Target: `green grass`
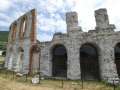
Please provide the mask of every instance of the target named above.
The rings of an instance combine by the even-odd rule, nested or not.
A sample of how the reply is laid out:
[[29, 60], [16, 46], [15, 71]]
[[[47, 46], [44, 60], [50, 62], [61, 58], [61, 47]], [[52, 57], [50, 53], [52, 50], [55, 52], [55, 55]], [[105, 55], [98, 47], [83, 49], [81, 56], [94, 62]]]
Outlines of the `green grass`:
[[4, 57], [0, 56], [0, 64], [3, 64], [4, 62], [5, 57], [4, 59]]

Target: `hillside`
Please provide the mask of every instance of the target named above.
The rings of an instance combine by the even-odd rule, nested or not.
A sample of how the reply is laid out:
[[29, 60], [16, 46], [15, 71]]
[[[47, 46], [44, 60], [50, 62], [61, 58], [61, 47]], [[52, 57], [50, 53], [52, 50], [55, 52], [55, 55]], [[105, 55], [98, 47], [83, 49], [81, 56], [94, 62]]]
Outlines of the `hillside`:
[[8, 33], [10, 32], [6, 31], [0, 31], [0, 49], [4, 50], [6, 48], [5, 44], [6, 45], [8, 38]]
[[8, 38], [8, 33], [10, 32], [6, 31], [0, 31], [0, 42], [7, 42]]

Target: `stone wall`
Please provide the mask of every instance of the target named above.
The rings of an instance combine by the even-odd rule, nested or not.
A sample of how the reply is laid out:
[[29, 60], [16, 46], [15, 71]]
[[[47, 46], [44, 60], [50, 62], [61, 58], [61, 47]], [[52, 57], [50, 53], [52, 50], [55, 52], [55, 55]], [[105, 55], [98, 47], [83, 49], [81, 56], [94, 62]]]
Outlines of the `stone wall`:
[[[120, 32], [116, 32], [114, 31], [115, 27], [113, 24], [109, 24], [109, 19], [107, 14], [107, 10], [103, 8], [103, 9], [96, 10], [95, 13], [96, 26], [94, 30], [90, 30], [87, 32], [83, 32], [80, 26], [78, 26], [78, 17], [76, 12], [70, 12], [66, 14], [67, 33], [65, 34], [59, 33], [55, 33], [52, 40], [48, 42], [36, 42], [36, 29], [35, 31], [36, 25], [36, 19], [35, 10], [32, 10], [21, 17], [17, 20], [11, 24], [10, 29], [7, 48], [7, 54], [6, 58], [5, 67], [10, 70], [15, 70], [13, 71], [25, 73], [32, 72], [32, 70], [36, 71], [36, 70], [40, 69], [41, 75], [44, 76], [52, 76], [52, 52], [53, 48], [57, 45], [62, 45], [66, 48], [67, 54], [67, 79], [73, 79], [71, 80], [81, 79], [82, 71], [81, 73], [80, 56], [80, 48], [85, 44], [90, 44], [94, 46], [97, 50], [98, 54], [98, 59], [100, 76], [101, 80], [104, 80], [109, 77], [110, 78], [118, 78], [118, 76], [115, 62], [114, 49], [117, 43], [120, 43]], [[40, 61], [40, 68], [39, 65], [39, 59]]]
[[31, 55], [30, 51], [34, 44], [36, 44], [36, 12], [34, 9], [30, 11], [25, 14], [13, 22], [10, 27], [9, 35], [8, 39], [7, 52], [5, 66], [7, 69], [17, 71], [15, 72], [28, 73], [30, 68], [29, 67], [31, 63], [30, 61], [31, 59], [30, 55]]
[[66, 14], [67, 33], [65, 34], [55, 34], [53, 37], [52, 41], [48, 42], [41, 42], [41, 59], [40, 57], [41, 65], [41, 69], [42, 75], [52, 76], [52, 54], [51, 52], [53, 47], [57, 44], [61, 44], [65, 46], [67, 51], [68, 60], [67, 61], [67, 78], [75, 80], [76, 79], [81, 79], [81, 75], [80, 60], [80, 47], [85, 44], [88, 43], [93, 45], [97, 48], [98, 54], [99, 65], [100, 71], [99, 69], [101, 79], [104, 80], [108, 77], [114, 78], [118, 76], [116, 68], [114, 52], [114, 48], [116, 44], [120, 42], [120, 32], [116, 32], [114, 31], [115, 27], [113, 24], [109, 24], [109, 21], [106, 9], [98, 9], [100, 10], [96, 10], [95, 13], [96, 26], [95, 30], [91, 30], [88, 32], [83, 32], [78, 24], [77, 17], [77, 13], [73, 12], [70, 12]]

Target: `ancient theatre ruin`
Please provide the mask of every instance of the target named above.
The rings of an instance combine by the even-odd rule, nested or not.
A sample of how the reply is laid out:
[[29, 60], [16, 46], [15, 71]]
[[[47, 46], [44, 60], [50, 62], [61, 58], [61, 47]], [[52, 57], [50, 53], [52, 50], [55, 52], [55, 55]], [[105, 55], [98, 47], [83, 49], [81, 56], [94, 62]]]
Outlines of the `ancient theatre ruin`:
[[120, 31], [114, 31], [115, 27], [115, 25], [109, 23], [109, 20], [106, 9], [102, 8], [95, 11], [95, 14], [96, 26], [94, 30], [90, 30], [87, 32], [82, 31], [81, 27], [79, 26], [78, 25], [78, 17], [76, 12], [68, 12], [66, 13], [66, 17], [67, 33], [62, 33], [58, 32], [54, 34], [53, 39], [50, 41], [41, 42], [37, 41], [36, 36], [36, 15], [35, 10], [31, 10], [31, 11], [22, 16], [11, 24], [10, 29], [7, 48], [7, 54], [6, 58], [5, 67], [10, 70], [21, 73], [33, 73], [40, 70], [42, 78], [43, 77], [63, 77], [69, 79], [75, 80], [79, 79], [90, 80], [88, 79], [97, 80], [106, 80], [106, 77], [111, 78], [119, 78], [120, 74]]
[[35, 69], [34, 72], [37, 68], [38, 70], [38, 64], [37, 66], [38, 62], [37, 63], [39, 55], [37, 48], [36, 33], [36, 12], [35, 10], [31, 10], [31, 11], [22, 16], [11, 24], [9, 34], [7, 49], [6, 61], [5, 66], [6, 67], [10, 70], [14, 70], [15, 72], [28, 73], [32, 73], [30, 72], [34, 69], [33, 68]]

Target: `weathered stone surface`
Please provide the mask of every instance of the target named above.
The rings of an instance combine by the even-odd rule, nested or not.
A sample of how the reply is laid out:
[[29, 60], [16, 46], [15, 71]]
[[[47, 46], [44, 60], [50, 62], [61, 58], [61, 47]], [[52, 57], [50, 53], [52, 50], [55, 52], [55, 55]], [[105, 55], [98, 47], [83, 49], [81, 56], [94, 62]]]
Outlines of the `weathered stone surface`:
[[[36, 41], [36, 29], [35, 31], [36, 23], [36, 12], [34, 9], [28, 12], [12, 23], [10, 27], [10, 31], [8, 39], [7, 52], [5, 66], [7, 68], [10, 70], [14, 70], [15, 72], [26, 73], [31, 72], [32, 66], [34, 67], [35, 66], [33, 62], [32, 62], [34, 58], [33, 57], [32, 58], [33, 54], [36, 54], [36, 52], [34, 52], [33, 47], [37, 42]], [[37, 60], [39, 59], [37, 56]], [[37, 67], [36, 69], [38, 69]]]
[[118, 78], [110, 78], [107, 80], [105, 80], [109, 83], [107, 84], [115, 85], [119, 85], [120, 83], [120, 79]]
[[107, 13], [107, 10], [105, 9], [98, 9], [100, 10], [96, 10], [95, 12], [96, 26], [99, 28], [107, 28], [109, 25], [109, 21]]
[[[109, 82], [111, 77], [114, 78], [118, 77], [118, 75], [115, 62], [114, 48], [118, 42], [119, 44], [120, 42], [120, 32], [115, 32], [114, 30], [115, 26], [111, 24], [109, 24], [109, 21], [106, 9], [100, 9], [95, 11], [96, 25], [96, 26], [95, 30], [91, 30], [88, 32], [84, 32], [82, 31], [80, 26], [78, 26], [78, 20], [77, 13], [75, 12], [70, 12], [66, 14], [67, 34], [57, 33], [54, 35], [52, 40], [48, 42], [40, 42], [38, 43], [40, 50], [40, 56], [37, 54], [33, 55], [33, 58], [35, 58], [35, 59], [30, 59], [31, 58], [32, 58], [30, 53], [30, 48], [35, 42], [33, 37], [36, 35], [34, 35], [29, 34], [33, 31], [30, 31], [32, 27], [30, 26], [33, 26], [29, 24], [32, 22], [31, 16], [32, 17], [31, 13], [29, 13], [27, 17], [28, 19], [28, 23], [26, 24], [30, 25], [27, 29], [25, 35], [27, 36], [24, 38], [24, 42], [20, 39], [18, 38], [19, 34], [20, 33], [16, 32], [16, 38], [11, 41], [12, 37], [11, 38], [12, 29], [10, 32], [9, 40], [7, 48], [7, 53], [6, 62], [5, 66], [10, 69], [17, 69], [22, 71], [23, 72], [28, 72], [29, 69], [30, 68], [34, 67], [31, 65], [29, 67], [29, 63], [33, 60], [36, 65], [37, 66], [33, 66], [36, 68], [40, 69], [41, 76], [52, 76], [52, 50], [55, 45], [60, 44], [64, 46], [65, 46], [67, 53], [67, 79], [71, 79], [75, 80], [77, 79], [81, 79], [81, 74], [80, 55], [80, 49], [84, 44], [88, 43], [96, 47], [97, 49], [98, 54], [99, 68], [100, 76], [101, 80], [106, 80], [106, 76], [107, 77]], [[19, 50], [18, 47], [22, 47], [22, 49], [20, 49], [23, 53], [24, 54], [23, 61], [21, 67], [22, 68], [14, 68], [19, 66], [18, 58], [20, 54], [18, 54]], [[19, 18], [17, 22], [16, 20], [18, 26], [17, 29], [19, 32], [21, 18], [20, 20]], [[38, 62], [34, 60], [36, 59], [40, 59], [40, 68]], [[14, 34], [13, 37], [15, 36]]]
[[118, 77], [118, 76], [115, 63], [114, 62], [115, 58], [114, 53], [114, 48], [116, 44], [120, 42], [120, 41], [119, 37], [120, 33], [114, 31], [113, 29], [115, 28], [114, 25], [109, 24], [109, 21], [106, 9], [100, 9], [96, 11], [95, 10], [96, 22], [96, 29], [88, 32], [84, 32], [80, 30], [76, 29], [77, 27], [78, 29], [77, 13], [73, 12], [67, 13], [66, 15], [67, 33], [68, 34], [61, 34], [59, 35], [55, 34], [51, 42], [41, 42], [41, 59], [40, 57], [41, 63], [41, 68], [40, 70], [43, 76], [44, 75], [52, 76], [52, 57], [51, 48], [55, 46], [53, 45], [60, 44], [61, 44], [65, 46], [67, 50], [68, 59], [67, 62], [67, 78], [70, 79], [81, 79], [80, 59], [80, 48], [83, 44], [88, 43], [93, 44], [97, 49], [99, 54], [98, 58], [99, 62], [100, 73], [100, 77], [102, 80], [106, 80], [106, 77]]

